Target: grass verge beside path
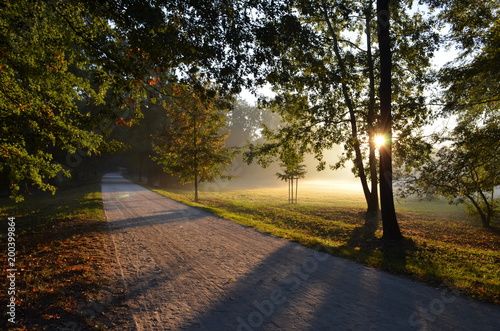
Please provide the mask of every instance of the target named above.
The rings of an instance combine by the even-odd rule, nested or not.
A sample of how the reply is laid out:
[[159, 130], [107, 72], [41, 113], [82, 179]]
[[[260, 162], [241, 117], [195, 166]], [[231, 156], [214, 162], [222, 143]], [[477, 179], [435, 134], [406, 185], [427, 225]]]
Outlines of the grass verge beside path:
[[[109, 234], [106, 230], [106, 226], [99, 183], [94, 183], [72, 188], [62, 189], [54, 196], [43, 194], [31, 197], [21, 204], [15, 204], [5, 199], [0, 200], [1, 230], [2, 236], [1, 241], [3, 265], [2, 274], [7, 271], [7, 217], [15, 217], [15, 231], [16, 257], [15, 266], [17, 270], [15, 283], [16, 313], [16, 325], [10, 324], [10, 330], [105, 329], [105, 325], [96, 321], [96, 317], [104, 311], [106, 302], [110, 301], [110, 293], [106, 293], [105, 288], [111, 284], [114, 265], [113, 253]], [[7, 316], [5, 309], [8, 298], [2, 292], [1, 301], [1, 316]]]
[[488, 302], [500, 305], [500, 233], [499, 228], [488, 230], [462, 219], [457, 213], [450, 213], [445, 202], [441, 205], [442, 213], [434, 202], [431, 212], [404, 207], [398, 215], [401, 229], [406, 239], [401, 242], [389, 242], [381, 240], [382, 231], [380, 227], [366, 222], [363, 208], [355, 207], [342, 207], [329, 203], [318, 195], [314, 203], [300, 203], [294, 206], [282, 203], [283, 199], [272, 199], [272, 190], [251, 190], [227, 192], [204, 192], [200, 203], [193, 203], [192, 192], [176, 190], [163, 190], [151, 188], [155, 192], [192, 206], [204, 209], [219, 216], [262, 231], [312, 247], [319, 247], [335, 255], [364, 263], [378, 268], [440, 286], [447, 286]]

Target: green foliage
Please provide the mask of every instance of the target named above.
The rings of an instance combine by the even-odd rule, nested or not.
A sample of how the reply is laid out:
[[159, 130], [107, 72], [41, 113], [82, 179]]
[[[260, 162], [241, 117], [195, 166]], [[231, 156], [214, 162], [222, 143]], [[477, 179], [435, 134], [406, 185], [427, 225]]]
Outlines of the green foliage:
[[231, 179], [226, 168], [236, 156], [239, 151], [235, 148], [225, 148], [225, 141], [229, 133], [224, 131], [226, 127], [227, 113], [224, 108], [225, 104], [221, 102], [216, 95], [205, 95], [202, 90], [198, 90], [186, 85], [171, 86], [170, 98], [164, 105], [166, 112], [166, 119], [163, 127], [154, 138], [153, 149], [158, 155], [152, 159], [160, 164], [166, 172], [178, 176], [181, 183], [195, 183], [195, 196], [198, 196], [197, 184], [203, 182], [212, 182], [218, 179]]
[[[114, 34], [107, 20], [92, 14], [81, 4], [75, 2], [18, 0], [3, 2], [0, 15], [0, 172], [7, 176], [10, 187], [11, 197], [18, 201], [23, 199], [19, 185], [26, 184], [54, 192], [55, 187], [46, 181], [62, 171], [68, 175], [61, 165], [65, 155], [81, 149], [92, 155], [98, 154], [107, 147], [102, 131], [107, 131], [102, 122], [105, 117], [112, 123], [119, 118], [120, 107], [132, 108], [130, 104], [116, 98], [116, 94], [123, 91], [125, 78], [114, 76], [105, 68], [109, 59], [104, 57], [105, 49], [111, 47]], [[116, 107], [113, 114], [105, 103]]]
[[499, 200], [494, 191], [500, 184], [500, 117], [498, 111], [484, 113], [473, 121], [469, 116], [465, 116], [451, 133], [451, 141], [443, 141], [444, 145], [422, 166], [418, 173], [413, 173], [407, 176], [402, 189], [403, 194], [432, 194], [445, 197], [454, 203], [463, 203], [467, 205], [469, 213], [482, 221], [483, 226], [488, 227], [499, 211]]
[[[410, 162], [405, 165], [407, 172], [418, 171], [406, 178], [411, 184], [402, 189], [404, 193], [432, 194], [441, 195], [456, 203], [464, 203], [471, 217], [480, 219], [485, 227], [489, 226], [498, 212], [499, 204], [498, 198], [495, 194], [495, 189], [499, 184], [500, 152], [499, 137], [500, 65], [500, 53], [499, 49], [500, 33], [499, 7], [497, 1], [451, 1], [447, 2], [427, 1], [432, 9], [438, 9], [437, 18], [443, 23], [449, 24], [449, 31], [446, 37], [449, 42], [460, 50], [459, 57], [441, 70], [439, 74], [440, 82], [445, 91], [441, 97], [443, 114], [456, 116], [459, 124], [451, 131], [449, 139], [438, 139], [434, 142], [442, 143], [434, 155], [429, 157], [430, 144], [424, 144], [416, 151], [428, 156], [428, 160], [421, 168], [408, 166]], [[407, 159], [412, 160], [412, 152]]]
[[140, 106], [145, 96], [144, 89], [153, 90], [159, 81], [168, 82], [189, 81], [189, 75], [196, 72], [205, 80], [219, 81], [222, 94], [238, 92], [249, 69], [241, 63], [247, 58], [249, 43], [246, 30], [241, 28], [242, 17], [248, 14], [239, 3], [219, 3], [215, 6], [207, 6], [205, 1], [158, 1], [138, 2], [134, 0], [98, 2], [94, 1], [58, 0], [3, 1], [0, 8], [0, 177], [9, 184], [12, 198], [22, 200], [21, 186], [33, 186], [46, 190], [56, 190], [49, 180], [62, 171], [66, 156], [79, 150], [90, 156], [122, 147], [117, 143], [108, 144], [107, 137], [118, 126], [131, 126], [140, 115]]
[[261, 132], [263, 124], [273, 125], [270, 123], [276, 121], [273, 117], [274, 114], [268, 111], [260, 109], [247, 103], [245, 100], [237, 99], [233, 105], [229, 115], [229, 123], [228, 127], [232, 131], [227, 141], [229, 146], [243, 147], [243, 146], [252, 142], [255, 142], [261, 139]]
[[285, 163], [279, 163], [283, 170], [283, 173], [276, 173], [276, 176], [281, 180], [287, 181], [295, 179], [304, 178], [306, 173], [305, 169], [306, 165], [302, 164], [294, 165], [292, 166]]
[[469, 1], [451, 1], [444, 3], [433, 1], [429, 1], [432, 6], [440, 9], [438, 16], [441, 21], [448, 24], [450, 28], [447, 37], [450, 46], [455, 46], [460, 52], [456, 60], [447, 64], [439, 73], [440, 82], [445, 90], [441, 101], [444, 105], [443, 110], [445, 114], [455, 114], [461, 117], [462, 125], [469, 121], [479, 123], [484, 114], [491, 114], [492, 118], [498, 116], [500, 96], [500, 38], [500, 9], [496, 0], [479, 1], [471, 0]]
[[282, 146], [282, 152], [280, 156], [280, 165], [283, 170], [283, 173], [276, 173], [276, 176], [281, 180], [288, 182], [289, 194], [289, 203], [297, 203], [298, 189], [298, 180], [305, 177], [306, 171], [306, 165], [302, 164], [304, 156], [302, 152], [301, 154], [298, 149], [293, 146]]

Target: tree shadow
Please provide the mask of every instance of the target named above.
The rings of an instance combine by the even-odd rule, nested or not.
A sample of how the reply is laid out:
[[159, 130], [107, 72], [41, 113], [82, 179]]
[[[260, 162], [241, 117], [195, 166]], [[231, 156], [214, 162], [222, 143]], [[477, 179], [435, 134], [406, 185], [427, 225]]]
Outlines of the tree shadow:
[[358, 227], [353, 230], [350, 238], [346, 244], [350, 247], [359, 247], [361, 252], [370, 252], [377, 247], [378, 243], [377, 238], [375, 234], [379, 228], [380, 218], [379, 214], [366, 213], [364, 216], [364, 224]]
[[491, 233], [492, 234], [500, 236], [500, 222], [499, 225], [493, 224], [492, 224], [488, 227], [483, 227], [484, 230]]
[[364, 224], [354, 229], [346, 246], [350, 249], [358, 250], [357, 261], [365, 262], [381, 254], [381, 267], [398, 273], [406, 271], [406, 262], [409, 255], [416, 251], [417, 247], [411, 238], [405, 238], [398, 240], [388, 240], [377, 237], [375, 233], [379, 230], [380, 224], [380, 214], [364, 214]]

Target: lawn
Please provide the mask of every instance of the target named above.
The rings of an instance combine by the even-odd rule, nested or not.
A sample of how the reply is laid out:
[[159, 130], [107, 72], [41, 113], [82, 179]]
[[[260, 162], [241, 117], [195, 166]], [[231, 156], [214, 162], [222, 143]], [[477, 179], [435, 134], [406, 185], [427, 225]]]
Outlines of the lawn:
[[[104, 291], [112, 282], [114, 263], [113, 253], [109, 235], [106, 230], [99, 183], [94, 183], [72, 188], [60, 189], [56, 195], [42, 194], [27, 198], [25, 202], [17, 205], [6, 199], [0, 200], [1, 230], [1, 243], [4, 266], [1, 277], [10, 268], [7, 264], [7, 217], [15, 217], [15, 242], [16, 246], [15, 266], [17, 270], [15, 274], [16, 324], [11, 326], [10, 330], [100, 329], [105, 327], [94, 319], [105, 309], [104, 305], [109, 299]], [[8, 299], [3, 292], [0, 300], [2, 316], [6, 316], [5, 307]]]
[[312, 182], [303, 184], [299, 188], [299, 204], [289, 206], [286, 186], [246, 189], [235, 189], [235, 185], [229, 186], [209, 186], [210, 191], [200, 192], [200, 203], [193, 203], [193, 191], [153, 189], [158, 193], [207, 210], [227, 219], [309, 246], [324, 249], [332, 254], [361, 262], [382, 269], [436, 285], [446, 285], [479, 299], [500, 304], [500, 233], [497, 228], [483, 229], [480, 224], [466, 219], [463, 207], [450, 205], [444, 201], [396, 201], [396, 207], [401, 230], [406, 239], [401, 242], [392, 243], [381, 240], [382, 232], [381, 225], [375, 225], [365, 222], [365, 207], [363, 197], [356, 189], [343, 184], [331, 185]]

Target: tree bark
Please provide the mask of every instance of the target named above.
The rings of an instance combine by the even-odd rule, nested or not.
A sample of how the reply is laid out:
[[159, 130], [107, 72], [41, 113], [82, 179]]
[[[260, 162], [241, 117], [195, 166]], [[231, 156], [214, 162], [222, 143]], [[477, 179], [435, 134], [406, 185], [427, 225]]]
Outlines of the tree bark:
[[147, 185], [152, 186], [154, 186], [155, 180], [156, 171], [155, 170], [154, 163], [150, 162], [148, 162], [148, 166], [147, 181]]
[[390, 17], [389, 4], [390, 0], [377, 0], [378, 33], [380, 57], [380, 77], [379, 98], [380, 96], [381, 133], [385, 138], [387, 143], [380, 147], [380, 166], [379, 170], [380, 182], [380, 196], [383, 230], [383, 238], [393, 240], [402, 238], [395, 211], [392, 183], [392, 123], [391, 104], [392, 84], [391, 80], [392, 62], [392, 58], [390, 40]]
[[474, 198], [472, 195], [465, 195], [471, 202], [474, 207], [481, 218], [482, 226], [485, 228], [489, 228], [490, 226], [490, 213], [485, 214], [483, 210], [479, 204]]
[[139, 163], [140, 161], [139, 170], [139, 182], [143, 181], [142, 180], [143, 170], [143, 157], [141, 151], [139, 154]]

